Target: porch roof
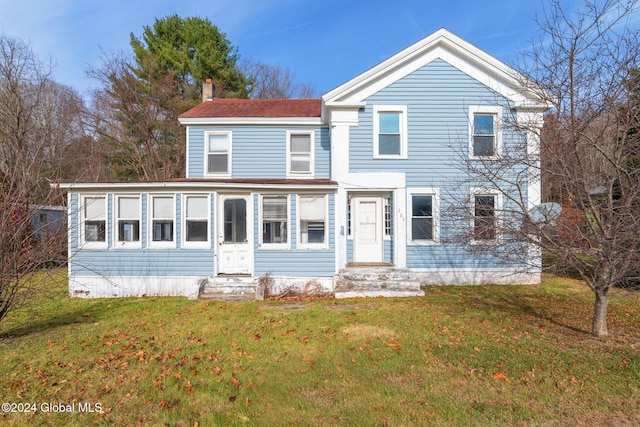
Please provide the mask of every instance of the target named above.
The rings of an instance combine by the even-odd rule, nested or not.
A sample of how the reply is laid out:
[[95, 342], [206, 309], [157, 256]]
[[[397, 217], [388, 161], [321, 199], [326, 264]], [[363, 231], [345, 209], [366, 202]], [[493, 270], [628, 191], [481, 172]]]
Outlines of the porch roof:
[[287, 189], [306, 190], [319, 190], [328, 191], [337, 189], [338, 183], [328, 179], [298, 179], [276, 178], [177, 178], [164, 181], [126, 182], [71, 183], [52, 184], [52, 187], [77, 191], [153, 191], [172, 190], [198, 190], [241, 189], [249, 190], [254, 189], [266, 190], [270, 189], [277, 190]]

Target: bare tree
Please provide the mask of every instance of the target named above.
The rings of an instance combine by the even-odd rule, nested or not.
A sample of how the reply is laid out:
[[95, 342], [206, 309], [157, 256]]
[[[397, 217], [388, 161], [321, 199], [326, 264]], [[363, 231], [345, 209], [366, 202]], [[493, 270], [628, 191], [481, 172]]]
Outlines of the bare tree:
[[[559, 0], [551, 0], [544, 16], [537, 20], [542, 34], [519, 68], [533, 80], [522, 79], [523, 87], [536, 93], [554, 107], [546, 117], [539, 147], [535, 147], [529, 134], [535, 129], [524, 115], [514, 116], [504, 124], [522, 137], [497, 159], [466, 160], [469, 182], [484, 182], [497, 189], [504, 199], [503, 205], [496, 208], [496, 233], [502, 240], [502, 245], [477, 245], [472, 248], [524, 265], [531, 258], [527, 245], [534, 245], [552, 260], [551, 268], [578, 274], [595, 294], [592, 334], [599, 337], [608, 336], [607, 321], [608, 295], [613, 286], [621, 284], [638, 270], [640, 261], [640, 170], [636, 161], [640, 147], [637, 134], [631, 131], [638, 126], [638, 81], [636, 71], [640, 57], [637, 31], [628, 25], [627, 18], [636, 8], [636, 1], [620, 0], [588, 1], [582, 10], [572, 12], [565, 9]], [[543, 178], [544, 200], [558, 202], [564, 209], [559, 217], [551, 204], [531, 209], [527, 201], [528, 183]], [[481, 216], [483, 212], [470, 212], [465, 221]]]
[[289, 67], [283, 67], [250, 60], [242, 60], [239, 67], [252, 83], [250, 98], [257, 99], [275, 99], [298, 98], [311, 98], [315, 96], [316, 92], [315, 86], [311, 84], [295, 83], [295, 74], [290, 71]]
[[43, 214], [43, 206], [63, 203], [59, 193], [50, 188], [47, 179], [55, 179], [55, 162], [64, 148], [68, 139], [77, 134], [81, 102], [73, 91], [50, 80], [50, 67], [37, 60], [27, 44], [3, 35], [0, 38], [0, 320], [8, 313], [30, 297], [36, 289], [34, 275], [51, 262], [61, 262], [66, 258], [64, 228], [61, 223], [53, 223], [49, 221], [36, 221]]

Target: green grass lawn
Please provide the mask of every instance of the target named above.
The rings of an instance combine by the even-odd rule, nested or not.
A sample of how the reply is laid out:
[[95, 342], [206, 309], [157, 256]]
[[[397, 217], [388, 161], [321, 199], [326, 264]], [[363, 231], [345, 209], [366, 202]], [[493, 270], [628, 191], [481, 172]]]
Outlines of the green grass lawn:
[[183, 298], [68, 299], [63, 271], [57, 272], [58, 280], [46, 279], [51, 290], [22, 311], [13, 313], [0, 324], [0, 402], [34, 404], [36, 411], [25, 413], [0, 412], [2, 426], [45, 425], [169, 425], [173, 426], [282, 425], [464, 426], [469, 425], [561, 426], [568, 425], [640, 425], [640, 294], [616, 289], [609, 310], [610, 339], [598, 340], [589, 335], [593, 295], [576, 281], [547, 275], [542, 286], [430, 287], [422, 298], [230, 303], [188, 300]]

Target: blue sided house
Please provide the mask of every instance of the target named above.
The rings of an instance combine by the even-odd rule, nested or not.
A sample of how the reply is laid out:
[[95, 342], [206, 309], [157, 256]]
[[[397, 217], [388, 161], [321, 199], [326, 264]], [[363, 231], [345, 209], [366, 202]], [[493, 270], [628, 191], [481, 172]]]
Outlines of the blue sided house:
[[[180, 116], [180, 123], [186, 127], [186, 176], [163, 182], [62, 184], [68, 192], [69, 222], [69, 287], [71, 296], [93, 297], [167, 295], [260, 298], [265, 284], [275, 293], [285, 289], [320, 290], [341, 297], [422, 295], [422, 284], [536, 283], [540, 281], [540, 254], [532, 250], [527, 270], [497, 258], [476, 256], [448, 237], [454, 232], [449, 213], [461, 195], [478, 218], [468, 226], [486, 225], [486, 231], [475, 235], [478, 240], [499, 239], [491, 226], [509, 199], [482, 181], [472, 188], [458, 185], [464, 174], [460, 158], [489, 160], [508, 150], [538, 150], [537, 132], [512, 132], [503, 123], [507, 120], [535, 119], [541, 125], [545, 104], [522, 87], [514, 70], [443, 28], [317, 99], [258, 100], [214, 98], [210, 83], [203, 84], [203, 102]], [[540, 182], [534, 172], [524, 189], [529, 208], [540, 202]]]

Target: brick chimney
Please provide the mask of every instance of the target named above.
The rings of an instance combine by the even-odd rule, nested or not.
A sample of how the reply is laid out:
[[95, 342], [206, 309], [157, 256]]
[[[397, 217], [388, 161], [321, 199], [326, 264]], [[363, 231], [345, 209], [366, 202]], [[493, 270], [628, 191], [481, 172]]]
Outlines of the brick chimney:
[[214, 96], [214, 87], [211, 78], [206, 78], [204, 82], [203, 81], [202, 92], [202, 100], [203, 102], [213, 100]]

